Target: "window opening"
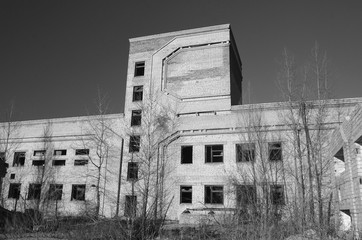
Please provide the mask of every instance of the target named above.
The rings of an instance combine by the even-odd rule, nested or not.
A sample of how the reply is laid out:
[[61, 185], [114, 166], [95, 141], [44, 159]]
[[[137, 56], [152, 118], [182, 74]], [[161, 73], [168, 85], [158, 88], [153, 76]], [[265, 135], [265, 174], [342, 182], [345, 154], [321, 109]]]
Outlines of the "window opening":
[[271, 185], [270, 188], [271, 200], [272, 204], [277, 205], [283, 205], [285, 204], [284, 195], [284, 189], [282, 185]]
[[21, 184], [19, 183], [10, 183], [9, 189], [8, 198], [19, 199], [20, 194]]
[[205, 152], [206, 152], [205, 156], [206, 160], [205, 162], [208, 163], [219, 162], [223, 162], [223, 145], [208, 145], [206, 146], [205, 147]]
[[50, 184], [49, 188], [48, 197], [49, 200], [61, 200], [62, 198], [63, 184]]
[[143, 99], [143, 86], [134, 86], [133, 89], [133, 102], [136, 101], [142, 101]]
[[223, 186], [205, 186], [205, 203], [208, 204], [223, 204]]
[[55, 156], [66, 155], [67, 150], [54, 150], [54, 154]]
[[46, 150], [35, 150], [33, 154], [33, 156], [44, 156], [46, 152]]
[[130, 136], [129, 150], [130, 154], [132, 152], [139, 152], [140, 148], [140, 136]]
[[269, 143], [269, 160], [272, 161], [282, 161], [282, 146], [281, 142], [275, 142], [273, 143]]
[[82, 185], [76, 184], [78, 185], [72, 185], [72, 191], [71, 200], [75, 200], [84, 201], [85, 199], [85, 191], [86, 185]]
[[131, 122], [131, 126], [140, 126], [141, 124], [141, 117], [142, 113], [141, 110], [132, 110]]
[[75, 151], [75, 155], [89, 155], [89, 149], [76, 149]]
[[256, 187], [253, 185], [237, 185], [236, 188], [236, 192], [237, 206], [240, 207], [256, 203]]
[[33, 166], [44, 166], [45, 162], [45, 160], [33, 160], [32, 163]]
[[138, 178], [138, 163], [136, 162], [129, 162], [128, 165], [127, 180], [137, 180]]
[[29, 184], [28, 196], [28, 200], [36, 199], [39, 200], [41, 195], [41, 184]]
[[193, 146], [181, 146], [181, 164], [192, 164], [193, 162]]
[[25, 152], [16, 152], [15, 151], [14, 156], [13, 166], [24, 166], [25, 160]]
[[66, 160], [53, 160], [52, 163], [53, 166], [65, 166], [66, 162]]
[[180, 203], [192, 203], [192, 186], [180, 186]]
[[80, 166], [87, 165], [88, 164], [88, 160], [75, 160], [74, 162], [74, 166]]
[[131, 195], [126, 195], [125, 208], [125, 216], [128, 217], [132, 217], [136, 216], [137, 202], [137, 196]]
[[145, 63], [144, 61], [142, 62], [136, 62], [135, 65], [135, 71], [134, 75], [135, 77], [140, 76], [144, 76]]
[[246, 143], [242, 144], [236, 144], [236, 150], [237, 162], [250, 162], [255, 160], [255, 144], [253, 143]]

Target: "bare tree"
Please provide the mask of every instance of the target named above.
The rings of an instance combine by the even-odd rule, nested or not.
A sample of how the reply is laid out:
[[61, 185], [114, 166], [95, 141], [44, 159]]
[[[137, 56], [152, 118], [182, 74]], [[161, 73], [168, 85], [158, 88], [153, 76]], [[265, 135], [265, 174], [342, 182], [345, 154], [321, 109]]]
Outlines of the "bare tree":
[[[298, 72], [292, 57], [286, 50], [283, 51], [281, 65], [281, 69], [278, 80], [285, 98], [287, 110], [281, 114], [281, 119], [291, 129], [290, 141], [294, 143], [294, 150], [290, 152], [293, 159], [295, 168], [294, 175], [299, 194], [295, 195], [295, 209], [302, 208], [297, 213], [301, 221], [300, 225], [302, 230], [308, 227], [314, 227], [316, 223], [320, 234], [324, 234], [330, 217], [330, 209], [326, 211], [326, 206], [330, 206], [331, 196], [332, 192], [329, 183], [326, 179], [330, 177], [332, 167], [332, 163], [325, 149], [328, 142], [327, 134], [330, 129], [325, 124], [330, 116], [330, 113], [327, 107], [329, 91], [328, 88], [328, 81], [329, 75], [327, 65], [327, 59], [326, 54], [321, 54], [317, 42], [311, 52], [311, 61]], [[314, 207], [317, 203], [317, 211]]]
[[285, 176], [284, 157], [282, 153], [282, 147], [286, 144], [282, 140], [281, 134], [270, 131], [264, 111], [262, 106], [249, 105], [249, 108], [245, 108], [239, 114], [240, 117], [239, 122], [240, 129], [239, 139], [240, 143], [236, 145], [236, 169], [229, 173], [230, 178], [230, 182], [234, 187], [233, 193], [236, 197], [237, 219], [231, 222], [238, 223], [237, 231], [233, 233], [240, 237], [245, 236], [249, 239], [270, 239], [270, 232], [275, 226], [280, 219], [283, 211], [286, 200], [286, 190], [287, 186]]
[[108, 109], [109, 103], [105, 94], [98, 90], [97, 98], [95, 102], [96, 110], [96, 115], [88, 117], [85, 126], [82, 131], [84, 137], [80, 139], [81, 143], [81, 148], [94, 150], [96, 152], [87, 154], [87, 157], [92, 166], [89, 170], [88, 175], [95, 182], [96, 200], [94, 212], [94, 217], [97, 218], [100, 216], [102, 207], [101, 204], [103, 196], [103, 203], [106, 192], [106, 186], [108, 183], [107, 174], [112, 174], [107, 167], [109, 159], [116, 157], [119, 152], [119, 148], [116, 143], [120, 140], [120, 136], [117, 132], [115, 124], [116, 124], [112, 119], [108, 117]]
[[[155, 93], [142, 101], [137, 107], [137, 110], [133, 111], [131, 119], [131, 127], [127, 127], [125, 131], [129, 136], [130, 140], [129, 147], [130, 155], [129, 164], [136, 167], [138, 173], [136, 177], [129, 172], [127, 177], [130, 182], [130, 190], [131, 196], [141, 195], [141, 204], [139, 213], [140, 219], [142, 239], [145, 239], [150, 229], [157, 219], [163, 219], [170, 203], [166, 192], [165, 181], [168, 175], [168, 169], [166, 165], [167, 152], [166, 149], [172, 139], [171, 137], [176, 128], [177, 122], [177, 116], [176, 109], [161, 101], [160, 93]], [[131, 222], [134, 221], [135, 215], [131, 213]]]
[[[2, 160], [8, 163], [9, 163], [10, 156], [12, 156], [14, 152], [17, 148], [19, 144], [19, 138], [16, 142], [14, 139], [18, 138], [19, 130], [19, 123], [14, 121], [13, 119], [14, 113], [14, 105], [15, 104], [11, 103], [8, 111], [4, 112], [1, 117], [3, 118], [0, 124], [0, 152]], [[2, 207], [4, 204], [4, 191], [3, 178], [0, 178], [0, 203]]]

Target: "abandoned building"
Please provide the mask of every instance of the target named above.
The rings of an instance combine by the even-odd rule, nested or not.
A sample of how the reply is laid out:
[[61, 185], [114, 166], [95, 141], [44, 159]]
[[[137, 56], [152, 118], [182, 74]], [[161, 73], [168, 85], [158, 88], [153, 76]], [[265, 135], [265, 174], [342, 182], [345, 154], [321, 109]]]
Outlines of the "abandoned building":
[[[83, 214], [96, 209], [100, 215], [108, 217], [128, 217], [150, 209], [159, 215], [166, 214], [168, 219], [191, 223], [211, 213], [217, 215], [256, 200], [264, 192], [268, 192], [271, 205], [287, 206], [290, 196], [298, 195], [298, 185], [293, 174], [295, 150], [294, 133], [288, 120], [294, 108], [289, 102], [254, 104], [242, 104], [242, 64], [230, 26], [227, 24], [129, 39], [130, 45], [124, 114], [118, 114], [2, 123], [3, 130], [11, 134], [1, 136], [1, 156], [9, 165], [2, 187], [2, 205], [9, 210], [24, 211], [31, 208], [61, 215]], [[333, 163], [326, 171], [330, 189], [326, 194], [333, 193], [334, 214], [344, 213], [350, 218], [354, 227], [362, 229], [362, 184], [359, 160], [361, 156], [361, 108], [362, 98], [324, 101], [325, 118], [322, 125], [328, 139], [324, 145], [325, 157]], [[309, 103], [311, 113], [318, 111], [319, 101]], [[299, 128], [297, 134], [306, 135]], [[255, 165], [259, 168], [255, 174]], [[258, 171], [262, 166], [264, 172]]]

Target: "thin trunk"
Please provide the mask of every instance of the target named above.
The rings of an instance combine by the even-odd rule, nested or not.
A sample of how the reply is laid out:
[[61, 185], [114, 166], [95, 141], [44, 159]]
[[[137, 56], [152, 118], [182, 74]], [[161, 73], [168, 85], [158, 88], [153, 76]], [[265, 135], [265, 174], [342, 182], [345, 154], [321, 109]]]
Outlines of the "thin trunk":
[[312, 146], [307, 119], [306, 112], [306, 104], [303, 102], [301, 105], [301, 112], [304, 130], [305, 132], [306, 141], [307, 153], [308, 168], [309, 180], [309, 193], [310, 195], [309, 199], [310, 219], [312, 225], [314, 222], [314, 201], [313, 174], [313, 169], [311, 153], [311, 146]]
[[305, 208], [306, 204], [305, 203], [305, 187], [303, 169], [303, 163], [301, 147], [300, 136], [300, 129], [297, 129], [297, 147], [299, 163], [300, 171], [301, 184], [302, 196], [302, 230], [304, 230], [305, 224], [305, 219], [306, 215]]

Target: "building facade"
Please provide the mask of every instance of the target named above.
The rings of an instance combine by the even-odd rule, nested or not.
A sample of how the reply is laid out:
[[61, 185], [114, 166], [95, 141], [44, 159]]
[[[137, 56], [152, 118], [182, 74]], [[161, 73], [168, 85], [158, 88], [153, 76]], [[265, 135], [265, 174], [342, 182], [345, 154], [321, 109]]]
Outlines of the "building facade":
[[[3, 182], [3, 206], [9, 209], [23, 211], [30, 208], [44, 209], [62, 215], [87, 213], [91, 210], [108, 217], [119, 216], [129, 217], [146, 214], [189, 223], [207, 219], [210, 213], [217, 216], [252, 202], [266, 194], [267, 203], [288, 212], [288, 201], [300, 193], [300, 186], [295, 176], [298, 169], [296, 165], [296, 135], [300, 139], [307, 134], [289, 121], [298, 111], [298, 105], [287, 103], [242, 104], [242, 64], [230, 26], [227, 24], [130, 39], [130, 45], [124, 114], [17, 122], [8, 138], [3, 135], [1, 152], [10, 166]], [[318, 124], [323, 127], [323, 149], [334, 145], [333, 152], [346, 144], [343, 135], [339, 136], [346, 118], [362, 102], [361, 98], [323, 101], [323, 123]], [[335, 180], [334, 164], [328, 165], [325, 174], [328, 178], [328, 186], [323, 193], [327, 195], [337, 186], [341, 189], [353, 189], [352, 197], [360, 196], [357, 183], [351, 188], [355, 174], [347, 169], [358, 169], [350, 165], [354, 160], [345, 160], [345, 171], [339, 170]], [[356, 200], [348, 200], [336, 198], [335, 212], [349, 210], [357, 226], [359, 208]], [[318, 113], [321, 102], [309, 102], [309, 117]], [[339, 158], [327, 153], [323, 159]], [[107, 135], [105, 145], [102, 137], [103, 133]], [[317, 126], [316, 122], [310, 122], [310, 126]], [[345, 175], [345, 181], [341, 183], [340, 178]], [[317, 132], [316, 128], [311, 127], [311, 132]]]

